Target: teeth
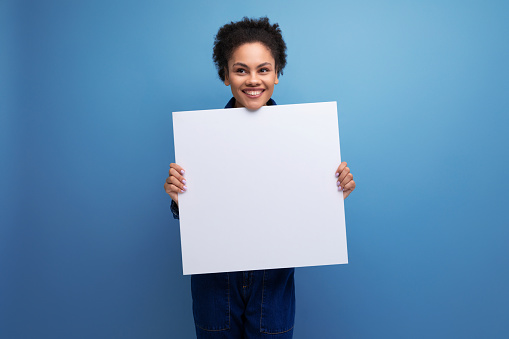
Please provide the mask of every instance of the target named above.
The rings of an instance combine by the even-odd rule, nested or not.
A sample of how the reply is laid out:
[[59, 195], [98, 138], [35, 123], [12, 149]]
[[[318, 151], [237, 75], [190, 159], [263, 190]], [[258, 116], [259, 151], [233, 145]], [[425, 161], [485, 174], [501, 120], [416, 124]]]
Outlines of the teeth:
[[253, 96], [258, 95], [262, 93], [262, 91], [245, 91], [246, 94], [251, 95]]

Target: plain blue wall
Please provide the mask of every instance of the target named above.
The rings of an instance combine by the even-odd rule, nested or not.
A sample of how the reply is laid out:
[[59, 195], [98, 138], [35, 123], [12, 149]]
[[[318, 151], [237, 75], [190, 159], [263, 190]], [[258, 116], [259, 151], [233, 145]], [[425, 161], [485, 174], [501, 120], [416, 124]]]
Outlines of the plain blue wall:
[[223, 108], [231, 93], [217, 78], [210, 54], [216, 29], [231, 20], [266, 15], [281, 25], [288, 47], [288, 65], [273, 97], [281, 104], [338, 100], [342, 156], [348, 161], [357, 182], [357, 189], [346, 202], [349, 265], [297, 269], [297, 322], [294, 338], [506, 338], [509, 332], [509, 231], [508, 206], [509, 86], [509, 4], [503, 1], [188, 1], [0, 1], [0, 61], [1, 219], [0, 236], [0, 338], [192, 338], [194, 334], [189, 278], [182, 276], [178, 223], [169, 215], [169, 199], [162, 188], [173, 155], [171, 111]]

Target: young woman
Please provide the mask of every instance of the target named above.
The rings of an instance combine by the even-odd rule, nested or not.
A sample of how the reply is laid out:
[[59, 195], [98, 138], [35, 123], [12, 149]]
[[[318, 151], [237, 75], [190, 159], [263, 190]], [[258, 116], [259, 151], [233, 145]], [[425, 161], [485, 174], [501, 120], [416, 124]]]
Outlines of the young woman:
[[[191, 277], [193, 304], [193, 312], [198, 338], [293, 338], [295, 307], [294, 268], [195, 275]], [[275, 105], [272, 95], [286, 64], [286, 46], [278, 24], [270, 24], [268, 18], [252, 19], [245, 18], [240, 21], [227, 24], [220, 28], [215, 39], [213, 57], [220, 78], [226, 86], [230, 86], [233, 96], [224, 108], [243, 107], [252, 110], [256, 110], [265, 105]], [[172, 199], [171, 207], [174, 217], [178, 219], [178, 195], [186, 192], [187, 186], [184, 168], [172, 162], [164, 187]], [[355, 188], [355, 183], [346, 162], [342, 162], [336, 171], [338, 191], [345, 199]]]

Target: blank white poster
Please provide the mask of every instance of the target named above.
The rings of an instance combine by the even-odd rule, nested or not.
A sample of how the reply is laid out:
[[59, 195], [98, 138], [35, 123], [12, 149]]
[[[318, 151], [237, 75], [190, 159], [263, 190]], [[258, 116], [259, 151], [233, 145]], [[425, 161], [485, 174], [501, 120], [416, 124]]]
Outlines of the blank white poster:
[[348, 262], [343, 195], [337, 190], [335, 172], [340, 163], [340, 149], [336, 101], [320, 103], [268, 106], [252, 111], [241, 108], [179, 112], [173, 112], [175, 162], [184, 168], [188, 191], [179, 195], [180, 226], [183, 268], [184, 275], [193, 274], [338, 264]]

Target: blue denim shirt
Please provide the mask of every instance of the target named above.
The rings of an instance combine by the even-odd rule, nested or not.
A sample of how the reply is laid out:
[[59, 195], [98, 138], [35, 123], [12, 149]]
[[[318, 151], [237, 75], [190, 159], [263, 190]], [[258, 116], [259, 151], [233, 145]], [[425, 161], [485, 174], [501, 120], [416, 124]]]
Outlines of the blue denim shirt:
[[[179, 219], [179, 211], [178, 206], [172, 199], [170, 208], [173, 214], [174, 219]], [[233, 96], [226, 105], [225, 108], [234, 108], [235, 104], [235, 99]], [[271, 98], [266, 104], [267, 106], [276, 105], [277, 105], [275, 101]]]

